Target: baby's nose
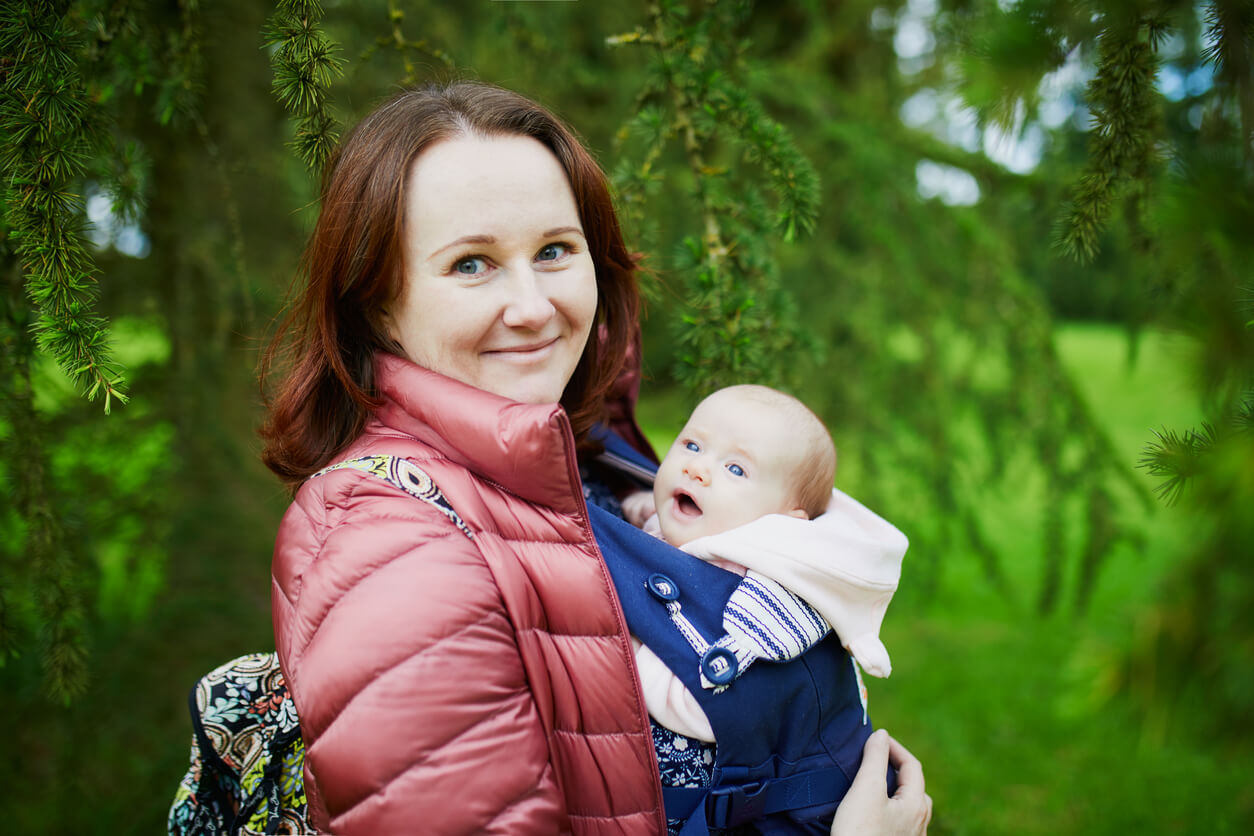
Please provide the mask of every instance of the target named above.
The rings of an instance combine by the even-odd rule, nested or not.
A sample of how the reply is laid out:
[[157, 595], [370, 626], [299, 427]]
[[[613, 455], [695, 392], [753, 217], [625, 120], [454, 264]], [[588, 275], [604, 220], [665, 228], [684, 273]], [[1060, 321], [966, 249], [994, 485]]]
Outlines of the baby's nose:
[[705, 468], [696, 463], [690, 463], [684, 467], [683, 471], [687, 476], [703, 485], [708, 484], [709, 480], [708, 474]]

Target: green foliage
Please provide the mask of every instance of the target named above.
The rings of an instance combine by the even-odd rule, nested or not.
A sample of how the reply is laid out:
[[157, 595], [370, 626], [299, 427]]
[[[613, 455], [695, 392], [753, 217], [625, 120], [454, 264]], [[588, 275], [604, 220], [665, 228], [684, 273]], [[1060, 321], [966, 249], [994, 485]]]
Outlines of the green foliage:
[[[1254, 590], [1245, 582], [1228, 582], [1221, 595], [1213, 579], [1247, 574], [1254, 534], [1241, 522], [1254, 498], [1240, 473], [1254, 471], [1244, 427], [1254, 378], [1254, 351], [1248, 301], [1254, 174], [1254, 4], [1219, 0], [1197, 7], [1165, 0], [1108, 0], [1091, 6], [1059, 0], [1029, 0], [1004, 13], [1016, 23], [994, 28], [987, 23], [997, 15], [969, 15], [977, 44], [991, 39], [999, 48], [985, 50], [987, 74], [969, 57], [966, 91], [983, 106], [1000, 90], [1018, 107], [1031, 104], [1038, 79], [1065, 53], [1082, 56], [1094, 69], [1086, 94], [1091, 120], [1086, 152], [1077, 160], [1074, 140], [1055, 153], [1051, 170], [1069, 178], [1077, 167], [1082, 169], [1057, 236], [1062, 250], [1087, 266], [1081, 270], [1068, 263], [1047, 268], [1063, 275], [1091, 301], [1113, 290], [1111, 310], [1136, 330], [1153, 323], [1194, 336], [1194, 386], [1206, 407], [1204, 419], [1191, 430], [1161, 429], [1141, 457], [1141, 466], [1159, 481], [1158, 493], [1167, 503], [1188, 508], [1201, 524], [1161, 603], [1153, 609], [1117, 680], [1117, 687], [1133, 695], [1149, 717], [1193, 687], [1233, 696], [1212, 704], [1207, 714], [1216, 728], [1243, 722], [1238, 694], [1249, 694], [1245, 675], [1224, 657], [1250, 644], [1254, 626], [1243, 614], [1254, 608]], [[999, 85], [1006, 49], [1017, 44], [1027, 57], [1005, 87]], [[1164, 96], [1172, 78], [1189, 78]], [[1094, 517], [1089, 530], [1110, 532]], [[1090, 565], [1094, 552], [1086, 548], [1082, 566]], [[1121, 214], [1121, 229], [1110, 222]]]
[[1133, 223], [1142, 224], [1141, 209], [1156, 160], [1155, 142], [1159, 132], [1158, 97], [1153, 84], [1159, 65], [1154, 48], [1163, 41], [1168, 28], [1164, 18], [1135, 13], [1127, 20], [1117, 11], [1109, 16], [1098, 38], [1097, 74], [1089, 85], [1087, 96], [1094, 125], [1090, 133], [1089, 163], [1077, 187], [1062, 233], [1061, 246], [1074, 257], [1090, 260], [1098, 249], [1100, 232], [1107, 222], [1113, 201], [1125, 191], [1134, 206]]
[[1182, 433], [1167, 429], [1155, 432], [1156, 440], [1147, 447], [1140, 463], [1149, 474], [1163, 479], [1156, 489], [1159, 498], [1169, 505], [1175, 504], [1180, 498], [1188, 481], [1199, 474], [1204, 458], [1214, 450], [1217, 440], [1214, 428], [1204, 422], [1199, 430], [1187, 430]]
[[396, 0], [389, 0], [387, 12], [391, 27], [391, 34], [379, 36], [371, 46], [362, 52], [359, 63], [363, 63], [373, 57], [379, 50], [394, 50], [401, 62], [403, 73], [399, 82], [402, 86], [412, 86], [418, 83], [420, 71], [418, 61], [424, 56], [438, 60], [445, 71], [452, 71], [457, 67], [451, 56], [425, 39], [411, 40], [404, 32], [405, 11], [401, 9]]
[[9, 659], [16, 659], [36, 629], [42, 657], [44, 686], [52, 699], [67, 703], [86, 689], [86, 673], [80, 557], [69, 538], [58, 511], [60, 494], [49, 468], [45, 444], [35, 411], [31, 367], [34, 350], [29, 321], [29, 310], [22, 295], [18, 271], [6, 246], [4, 252], [9, 255], [0, 320], [0, 345], [4, 371], [0, 447], [13, 508], [19, 516], [4, 527], [17, 548], [0, 551], [5, 581], [0, 592], [0, 648]]
[[1001, 4], [974, 4], [950, 24], [951, 34], [962, 47], [955, 60], [959, 71], [958, 84], [965, 100], [977, 110], [982, 121], [998, 124], [1008, 130], [1021, 128], [1025, 112], [1034, 111], [1040, 102], [1040, 81], [1043, 76], [1060, 68], [1078, 42], [1091, 37], [1094, 26], [1088, 17], [1077, 14], [1073, 4], [1051, 0], [1023, 0], [1004, 9]]
[[[291, 146], [310, 169], [319, 172], [333, 151], [338, 137], [338, 122], [330, 112], [327, 91], [333, 79], [342, 73], [342, 61], [337, 56], [338, 47], [318, 26], [324, 14], [319, 0], [281, 0], [265, 31], [266, 44], [273, 49], [271, 60], [274, 69], [273, 92], [296, 122], [296, 134]], [[393, 18], [395, 25], [399, 27], [400, 19]]]
[[[725, 0], [694, 8], [671, 2], [653, 3], [649, 10], [649, 27], [609, 38], [609, 43], [647, 45], [653, 52], [647, 83], [637, 96], [636, 114], [618, 134], [620, 152], [634, 136], [644, 141], [636, 164], [621, 160], [615, 172], [623, 207], [639, 226], [661, 175], [656, 166], [671, 141], [679, 143], [687, 169], [690, 198], [699, 209], [700, 227], [687, 233], [673, 266], [685, 285], [685, 311], [677, 320], [678, 360], [676, 378], [698, 396], [733, 383], [783, 384], [796, 353], [807, 349], [789, 292], [780, 283], [774, 251], [778, 238], [790, 243], [814, 229], [819, 193], [818, 176], [789, 133], [744, 86], [744, 78], [756, 70], [746, 55], [749, 45], [738, 33], [753, 5], [742, 0]], [[764, 187], [775, 196], [772, 204], [765, 200]]]
[[[1161, 602], [1152, 608], [1118, 678], [1118, 685], [1134, 696], [1148, 717], [1160, 716], [1164, 705], [1197, 690], [1211, 695], [1207, 715], [1215, 729], [1240, 722], [1250, 693], [1248, 648], [1254, 640], [1254, 587], [1244, 581], [1254, 544], [1254, 531], [1244, 522], [1254, 498], [1248, 474], [1254, 471], [1248, 416], [1254, 383], [1254, 342], [1248, 306], [1254, 201], [1254, 9], [1249, 2], [1214, 2], [1200, 10], [1170, 2], [1108, 2], [1101, 7], [1094, 75], [1087, 96], [1093, 119], [1086, 163], [1061, 232], [1063, 249], [1083, 261], [1091, 261], [1103, 247], [1117, 247], [1139, 300], [1125, 312], [1135, 327], [1150, 321], [1194, 336], [1194, 383], [1206, 407], [1203, 420], [1191, 429], [1162, 428], [1142, 453], [1140, 466], [1158, 481], [1157, 494], [1169, 505], [1187, 506], [1200, 525]], [[1213, 70], [1213, 81], [1165, 101], [1154, 86], [1164, 62], [1175, 62], [1172, 72]], [[1105, 233], [1114, 205], [1123, 200], [1129, 233], [1122, 239]]]
[[[1174, 571], [1166, 595], [1152, 610], [1151, 624], [1127, 661], [1123, 683], [1151, 717], [1161, 711], [1162, 702], [1201, 689], [1212, 705], [1207, 714], [1216, 730], [1242, 719], [1254, 689], [1247, 673], [1254, 661], [1254, 618], [1254, 585], [1249, 582], [1254, 533], [1248, 510], [1254, 503], [1254, 408], [1254, 334], [1249, 297], [1254, 248], [1248, 232], [1254, 222], [1254, 172], [1229, 143], [1231, 134], [1225, 131], [1205, 138], [1199, 147], [1181, 155], [1183, 174], [1169, 182], [1158, 210], [1158, 224], [1162, 229], [1159, 285], [1164, 287], [1158, 318], [1170, 326], [1194, 337], [1197, 348], [1190, 357], [1194, 383], [1205, 406], [1202, 420], [1189, 429], [1163, 428], [1142, 455], [1141, 466], [1159, 481], [1159, 496], [1185, 509], [1197, 522], [1197, 531]], [[1190, 679], [1178, 676], [1180, 671], [1196, 671]]]
[[[3, 650], [11, 660], [31, 643], [41, 647], [44, 691], [64, 703], [86, 688], [88, 634], [93, 614], [117, 619], [135, 614], [135, 604], [152, 598], [132, 581], [160, 577], [166, 493], [155, 489], [168, 458], [169, 436], [147, 433], [134, 450], [155, 454], [137, 468], [126, 468], [122, 440], [145, 425], [144, 410], [107, 426], [72, 428], [61, 437], [58, 424], [74, 411], [54, 393], [84, 390], [90, 400], [103, 394], [107, 413], [113, 399], [127, 401], [104, 317], [97, 314], [96, 256], [88, 248], [83, 195], [107, 195], [114, 224], [143, 224], [152, 166], [147, 147], [119, 123], [142, 100], [156, 124], [172, 129], [192, 124], [204, 135], [206, 128], [195, 107], [204, 70], [198, 1], [189, 0], [152, 12], [146, 7], [89, 0], [79, 3], [6, 4], [0, 15], [4, 75], [0, 114], [7, 234], [14, 244], [0, 259], [6, 276], [4, 393], [6, 437], [0, 455], [6, 477], [5, 493], [20, 515], [2, 522], [7, 560]], [[109, 590], [92, 610], [83, 604], [93, 590]], [[116, 477], [124, 471], [142, 476], [130, 490]], [[142, 493], [146, 510], [133, 514], [126, 510]], [[26, 269], [26, 301], [22, 299], [19, 263]], [[45, 369], [41, 358], [51, 358], [60, 370]]]
[[34, 401], [31, 366], [36, 346], [57, 361], [73, 382], [93, 400], [103, 393], [106, 413], [114, 398], [125, 402], [120, 372], [109, 353], [105, 320], [95, 313], [96, 293], [92, 260], [82, 243], [82, 195], [73, 192], [97, 146], [87, 123], [91, 115], [76, 62], [81, 40], [65, 10], [49, 3], [7, 4], [0, 12], [0, 52], [3, 56], [3, 84], [0, 90], [0, 164], [4, 167], [4, 232], [15, 244], [0, 246], [0, 268], [5, 276], [2, 333], [4, 373], [0, 383], [7, 431], [3, 451], [27, 560], [22, 565], [6, 559], [0, 645], [6, 657], [15, 657], [27, 640], [21, 625], [33, 621], [40, 624], [45, 689], [56, 700], [67, 702], [87, 686], [81, 596], [82, 573], [60, 517]]
[[51, 355], [92, 401], [103, 394], [106, 413], [115, 399], [125, 402], [121, 373], [109, 354], [106, 321], [94, 313], [96, 292], [92, 260], [82, 244], [82, 196], [74, 189], [100, 144], [92, 134], [90, 108], [77, 61], [83, 40], [61, 3], [37, 2], [6, 5], [0, 15], [0, 52], [4, 57], [3, 87], [0, 91], [0, 165], [4, 170], [5, 223], [16, 244], [15, 253], [26, 271], [26, 292], [39, 313], [35, 328], [40, 349]]
[[1216, 0], [1206, 8], [1207, 42], [1204, 59], [1215, 66], [1216, 85], [1224, 96], [1237, 104], [1242, 133], [1246, 140], [1243, 151], [1247, 164], [1254, 155], [1254, 149], [1249, 138], [1254, 127], [1254, 4], [1244, 0]]

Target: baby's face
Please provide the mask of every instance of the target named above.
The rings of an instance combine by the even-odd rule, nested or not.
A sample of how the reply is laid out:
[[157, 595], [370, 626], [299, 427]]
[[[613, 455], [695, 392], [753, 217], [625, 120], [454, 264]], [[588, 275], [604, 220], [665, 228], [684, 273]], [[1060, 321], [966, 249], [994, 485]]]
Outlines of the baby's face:
[[770, 513], [806, 516], [796, 505], [793, 477], [800, 456], [796, 441], [791, 442], [787, 417], [781, 410], [729, 393], [716, 393], [698, 406], [661, 463], [653, 487], [661, 532], [666, 541], [679, 547], [699, 537], [720, 533]]

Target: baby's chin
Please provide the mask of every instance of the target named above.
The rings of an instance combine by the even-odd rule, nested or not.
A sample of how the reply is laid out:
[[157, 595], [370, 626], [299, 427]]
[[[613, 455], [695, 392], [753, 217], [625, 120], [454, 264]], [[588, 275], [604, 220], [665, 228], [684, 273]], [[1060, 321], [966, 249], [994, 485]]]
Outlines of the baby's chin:
[[700, 536], [682, 530], [682, 528], [669, 521], [664, 516], [659, 515], [659, 522], [661, 537], [667, 543], [677, 548], [680, 548]]

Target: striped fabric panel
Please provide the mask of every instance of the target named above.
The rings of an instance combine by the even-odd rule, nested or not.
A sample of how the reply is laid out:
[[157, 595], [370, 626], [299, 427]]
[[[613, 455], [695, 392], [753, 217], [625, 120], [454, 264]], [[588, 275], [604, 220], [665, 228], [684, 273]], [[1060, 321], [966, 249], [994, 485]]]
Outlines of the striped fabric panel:
[[785, 661], [799, 655], [822, 638], [831, 627], [824, 618], [803, 600], [779, 584], [755, 573], [746, 577], [733, 593], [724, 612], [723, 625], [728, 634], [758, 657], [775, 661]]

